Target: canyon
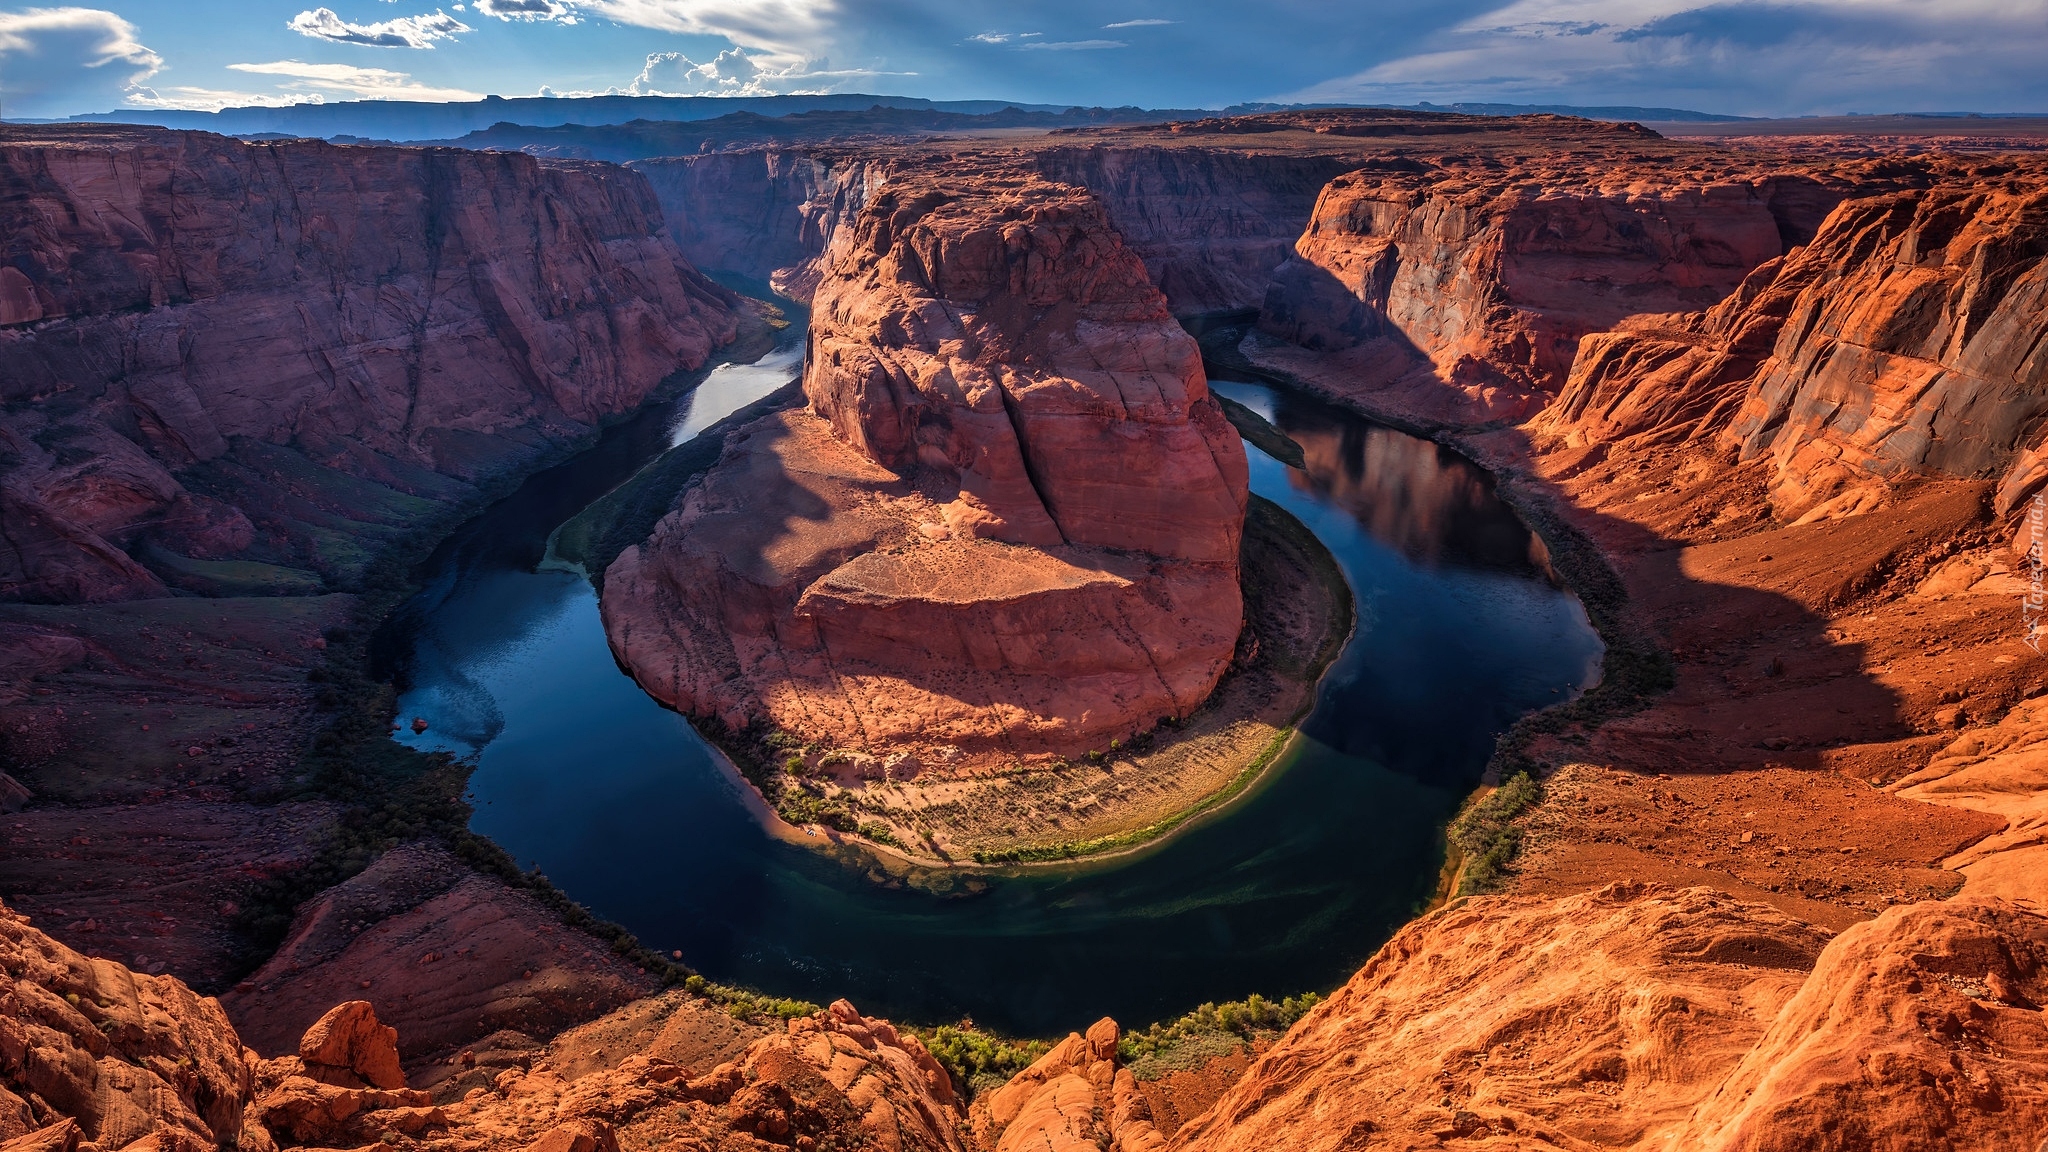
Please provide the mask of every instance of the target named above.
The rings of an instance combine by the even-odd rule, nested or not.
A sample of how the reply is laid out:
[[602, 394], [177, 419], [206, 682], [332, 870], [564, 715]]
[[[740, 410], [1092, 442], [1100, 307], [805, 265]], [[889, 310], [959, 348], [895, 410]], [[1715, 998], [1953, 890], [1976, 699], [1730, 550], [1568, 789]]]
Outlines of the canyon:
[[[2048, 166], [2022, 155], [1845, 156], [1709, 148], [1626, 125], [1337, 110], [1063, 131], [1021, 141], [774, 146], [605, 167], [451, 151], [238, 144], [193, 134], [7, 128], [5, 203], [24, 249], [0, 275], [7, 388], [6, 770], [21, 781], [1, 883], [10, 908], [2, 1135], [27, 1147], [181, 1147], [239, 1130], [246, 1146], [793, 1147], [1229, 1149], [1391, 1146], [2033, 1149], [2048, 1126], [2048, 910], [2041, 907], [2043, 675], [2024, 617], [2033, 501], [2048, 479], [2037, 432], [2048, 368]], [[811, 773], [854, 727], [906, 747], [905, 776], [995, 747], [1072, 756], [1198, 706], [1237, 656], [1247, 523], [1243, 450], [1205, 385], [1204, 357], [1440, 440], [1491, 470], [1609, 645], [1601, 686], [1513, 728], [1453, 835], [1451, 890], [1296, 1024], [1231, 1054], [1231, 1072], [1169, 1108], [1106, 1019], [968, 1097], [923, 1041], [841, 1003], [785, 1020], [699, 987], [655, 992], [683, 972], [587, 934], [536, 890], [437, 846], [431, 822], [366, 845], [353, 877], [292, 907], [284, 947], [254, 976], [225, 906], [310, 857], [306, 844], [350, 812], [347, 792], [288, 787], [323, 707], [306, 675], [355, 643], [372, 531], [481, 497], [493, 477], [549, 458], [757, 321], [690, 265], [769, 281], [815, 309], [800, 406], [746, 423], [600, 578], [613, 648], [650, 693], [736, 730], [765, 712]], [[250, 240], [204, 214], [242, 195], [281, 216]], [[1135, 643], [1062, 651], [1045, 636], [1097, 636], [1135, 618]], [[380, 248], [388, 220], [414, 221], [416, 243]], [[1112, 468], [1092, 448], [1108, 435], [1130, 442]]]

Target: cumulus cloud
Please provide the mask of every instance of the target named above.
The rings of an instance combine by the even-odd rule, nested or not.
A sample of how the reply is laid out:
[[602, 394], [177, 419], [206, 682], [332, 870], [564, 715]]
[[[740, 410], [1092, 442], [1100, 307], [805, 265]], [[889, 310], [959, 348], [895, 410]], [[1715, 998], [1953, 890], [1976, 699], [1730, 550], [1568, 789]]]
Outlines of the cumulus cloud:
[[479, 100], [482, 94], [460, 89], [434, 87], [417, 83], [408, 74], [385, 69], [286, 60], [262, 63], [239, 63], [227, 65], [229, 69], [246, 73], [287, 77], [285, 87], [291, 91], [332, 95], [358, 99], [385, 99], [441, 102]]
[[140, 42], [134, 25], [109, 11], [64, 6], [0, 14], [0, 112], [12, 117], [57, 117], [86, 108], [112, 108], [126, 98], [148, 91], [140, 86], [164, 67], [163, 59]]
[[415, 49], [432, 49], [436, 40], [448, 39], [474, 30], [441, 10], [431, 15], [410, 16], [384, 21], [358, 24], [345, 21], [332, 10], [324, 7], [299, 13], [288, 24], [289, 28], [309, 37], [337, 42], [377, 47], [399, 47]]
[[1700, 4], [1683, 0], [1520, 0], [1440, 32], [1423, 50], [1293, 94], [1290, 99], [1391, 101], [1472, 99], [1600, 104], [1678, 104], [1718, 111], [1762, 114], [1996, 108], [2016, 97], [2048, 99], [2048, 0], [1953, 0], [1936, 6], [1909, 0], [1815, 0]]
[[676, 96], [755, 96], [785, 94], [815, 94], [878, 77], [916, 75], [911, 72], [888, 72], [870, 69], [832, 69], [826, 59], [803, 59], [789, 64], [768, 53], [752, 53], [736, 48], [719, 53], [714, 59], [700, 63], [679, 52], [649, 53], [640, 74], [624, 89], [608, 89], [605, 93], [559, 92], [543, 87], [542, 95], [622, 94]]

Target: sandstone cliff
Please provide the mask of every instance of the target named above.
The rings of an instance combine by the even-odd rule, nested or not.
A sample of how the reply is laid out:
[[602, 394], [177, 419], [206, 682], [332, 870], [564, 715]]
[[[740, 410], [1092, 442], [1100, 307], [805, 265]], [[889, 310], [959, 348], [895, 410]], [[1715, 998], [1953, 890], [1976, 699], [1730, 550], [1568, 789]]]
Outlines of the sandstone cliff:
[[[1177, 315], [1258, 306], [1270, 276], [1301, 232], [1325, 182], [1351, 165], [1331, 155], [1258, 155], [1245, 150], [1129, 146], [1106, 142], [992, 150], [973, 159], [985, 171], [1011, 171], [1088, 189]], [[868, 196], [893, 175], [912, 176], [953, 159], [925, 152], [821, 146], [772, 148], [642, 161], [631, 165], [647, 175], [667, 214], [676, 243], [699, 267], [737, 271], [806, 298], [830, 263], [834, 236], [851, 231]]]
[[1586, 340], [1562, 396], [1536, 427], [1579, 445], [1626, 437], [1723, 446], [1765, 468], [1772, 511], [1782, 520], [1839, 516], [1876, 507], [1890, 486], [1914, 477], [1943, 476], [1999, 480], [1997, 512], [2007, 514], [2048, 480], [2033, 441], [2048, 395], [2048, 227], [2042, 216], [2048, 185], [2038, 168], [1929, 162], [1925, 188], [1848, 199], [1830, 215], [1811, 242], [1757, 268], [1738, 291], [1702, 314], [1636, 322]]
[[1242, 446], [1208, 394], [1196, 350], [1092, 199], [1063, 185], [968, 179], [894, 180], [868, 200], [843, 255], [817, 289], [805, 387], [811, 410], [774, 415], [734, 435], [721, 460], [642, 546], [625, 551], [605, 574], [603, 608], [614, 650], [648, 690], [675, 707], [740, 728], [763, 722], [806, 740], [870, 754], [916, 752], [925, 767], [978, 765], [1035, 753], [1079, 754], [1200, 704], [1229, 662], [1243, 612], [1236, 571], [1248, 480]]
[[699, 364], [735, 331], [729, 295], [694, 273], [664, 238], [659, 206], [641, 177], [606, 165], [544, 164], [522, 156], [427, 149], [341, 148], [307, 141], [250, 145], [204, 134], [141, 129], [9, 129], [0, 143], [0, 212], [11, 253], [0, 279], [0, 515], [0, 597], [65, 603], [162, 595], [167, 583], [215, 593], [252, 578], [268, 592], [317, 590], [321, 578], [346, 578], [361, 522], [392, 524], [418, 516], [417, 499], [447, 499], [636, 405], [667, 375]]
[[1506, 174], [1409, 158], [1384, 162], [1330, 182], [1290, 260], [1275, 272], [1261, 318], [1262, 329], [1312, 350], [1334, 352], [1381, 340], [1416, 353], [1437, 377], [1470, 398], [1481, 417], [1530, 416], [1564, 381], [1582, 339], [1631, 315], [1694, 312], [1727, 297], [1755, 267], [1782, 253], [1787, 211], [1774, 203], [1783, 184], [1804, 193], [1810, 181], [1663, 182], [1644, 172], [1544, 172], [1539, 183], [1523, 183]]

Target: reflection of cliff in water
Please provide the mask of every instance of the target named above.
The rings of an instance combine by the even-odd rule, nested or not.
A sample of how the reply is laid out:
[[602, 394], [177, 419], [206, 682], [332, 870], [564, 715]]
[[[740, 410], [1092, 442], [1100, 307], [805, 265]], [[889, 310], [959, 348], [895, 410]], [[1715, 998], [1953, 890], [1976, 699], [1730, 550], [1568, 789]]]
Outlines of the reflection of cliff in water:
[[1282, 393], [1276, 397], [1275, 425], [1304, 449], [1304, 469], [1289, 471], [1293, 486], [1347, 510], [1369, 534], [1420, 565], [1470, 567], [1510, 572], [1550, 574], [1545, 546], [1496, 495], [1492, 476], [1449, 449], [1297, 395]]

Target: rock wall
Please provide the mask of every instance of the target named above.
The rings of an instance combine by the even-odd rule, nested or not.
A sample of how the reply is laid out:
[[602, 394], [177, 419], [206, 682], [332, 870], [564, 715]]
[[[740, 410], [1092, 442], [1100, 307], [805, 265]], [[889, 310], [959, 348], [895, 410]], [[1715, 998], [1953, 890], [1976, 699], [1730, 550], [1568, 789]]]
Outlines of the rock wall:
[[[308, 141], [250, 145], [206, 134], [130, 129], [9, 129], [0, 142], [0, 228], [10, 251], [0, 279], [0, 496], [0, 597], [59, 602], [149, 597], [208, 563], [235, 559], [302, 564], [319, 542], [289, 528], [280, 490], [318, 502], [323, 469], [431, 500], [571, 439], [637, 404], [667, 375], [700, 364], [735, 331], [731, 295], [694, 273], [663, 235], [660, 206], [642, 179], [620, 168], [453, 150], [337, 147]], [[290, 477], [247, 475], [271, 467], [311, 471]]]
[[1564, 382], [1582, 339], [1633, 315], [1697, 312], [1727, 297], [1758, 266], [1783, 253], [1785, 232], [1796, 231], [1801, 214], [1776, 202], [1800, 203], [1815, 194], [1810, 179], [1663, 182], [1637, 173], [1519, 171], [1498, 164], [1487, 170], [1412, 158], [1386, 160], [1329, 182], [1289, 260], [1275, 273], [1260, 316], [1261, 329], [1313, 351], [1333, 352], [1380, 340], [1408, 348], [1454, 386], [1495, 386], [1534, 395], [1554, 393]]
[[739, 728], [763, 721], [812, 741], [877, 754], [919, 750], [923, 765], [969, 767], [1035, 753], [1079, 754], [1200, 704], [1229, 663], [1243, 615], [1236, 560], [1248, 490], [1244, 449], [1206, 389], [1198, 352], [1091, 198], [1063, 185], [963, 177], [893, 180], [867, 202], [843, 255], [816, 290], [805, 386], [811, 410], [775, 415], [735, 434], [721, 460], [641, 546], [625, 551], [605, 574], [603, 608], [614, 650], [651, 693], [676, 707]]
[[[1093, 144], [997, 152], [975, 158], [985, 170], [1027, 173], [1090, 190], [1177, 315], [1258, 306], [1273, 269], [1287, 258], [1326, 181], [1347, 169], [1347, 162], [1332, 156], [1257, 155], [1239, 150]], [[945, 160], [908, 151], [820, 146], [811, 148], [751, 150], [636, 162], [658, 194], [678, 245], [699, 267], [735, 271], [807, 297], [834, 258], [826, 256], [841, 229], [851, 229], [868, 197], [893, 175], [911, 178]]]
[[[0, 997], [0, 1144], [19, 1152], [192, 1152], [231, 1147], [260, 1152], [284, 1148], [455, 1147], [595, 1152], [620, 1146], [653, 1147], [870, 1146], [913, 1152], [969, 1152], [964, 1112], [948, 1076], [919, 1041], [840, 1002], [744, 1045], [732, 1059], [695, 1068], [636, 1051], [576, 1070], [581, 1053], [544, 1051], [475, 1085], [472, 1077], [454, 1077], [438, 1095], [408, 1086], [397, 1030], [383, 1024], [368, 1001], [333, 1002], [297, 1039], [294, 1052], [265, 1060], [245, 1047], [218, 1004], [170, 977], [151, 977], [66, 949], [0, 906], [0, 957], [10, 978]], [[474, 1069], [475, 1053], [463, 1053], [454, 1065]], [[629, 1014], [616, 1028], [631, 1033], [635, 1020]]]
[[1832, 212], [1811, 242], [1757, 268], [1731, 296], [1700, 314], [1639, 320], [1583, 340], [1565, 389], [1535, 427], [1580, 445], [1633, 437], [1722, 448], [1767, 466], [1772, 511], [1779, 519], [1824, 518], [1874, 508], [1892, 483], [1927, 475], [2000, 480], [1997, 511], [2007, 514], [2048, 480], [2036, 443], [2048, 399], [2048, 173], [2035, 168], [1986, 174], [1967, 165], [1935, 163], [1926, 187], [1850, 198]]

